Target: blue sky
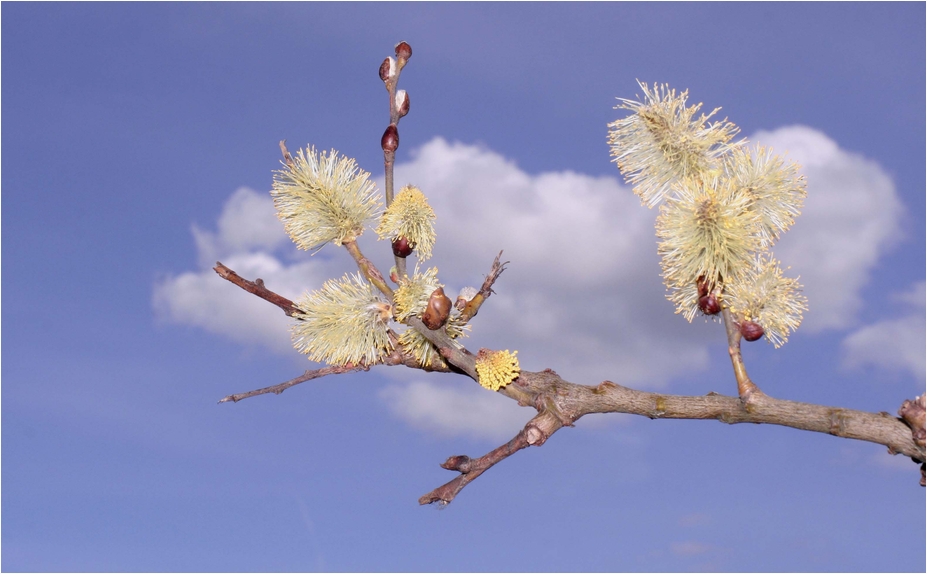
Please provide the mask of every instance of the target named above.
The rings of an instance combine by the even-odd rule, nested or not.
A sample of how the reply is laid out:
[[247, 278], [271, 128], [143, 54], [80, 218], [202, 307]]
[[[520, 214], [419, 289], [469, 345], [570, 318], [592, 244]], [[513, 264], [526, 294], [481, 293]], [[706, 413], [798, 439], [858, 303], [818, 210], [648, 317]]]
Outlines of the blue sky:
[[[301, 385], [282, 394], [217, 406], [222, 396], [287, 380], [313, 366], [289, 347], [285, 316], [223, 281], [208, 268], [217, 259], [291, 297], [352, 269], [346, 255], [329, 246], [312, 257], [289, 246], [266, 194], [279, 160], [278, 141], [340, 150], [382, 181], [379, 138], [387, 122], [386, 96], [375, 70], [397, 41], [407, 40], [415, 52], [401, 79], [413, 107], [402, 123], [396, 182], [419, 184], [438, 212], [438, 241], [432, 261], [449, 287], [479, 283], [500, 248], [512, 263], [477, 319], [468, 346], [517, 349], [525, 370], [552, 368], [573, 382], [595, 384], [606, 378], [642, 389], [688, 394], [736, 392], [719, 326], [685, 322], [663, 297], [650, 211], [641, 207], [610, 161], [605, 125], [620, 116], [614, 98], [639, 95], [636, 80], [667, 83], [740, 125], [743, 134], [803, 164], [809, 191], [805, 213], [775, 251], [800, 276], [810, 301], [805, 323], [782, 350], [760, 342], [744, 350], [752, 377], [769, 395], [893, 414], [902, 401], [924, 391], [925, 36], [923, 4], [43, 4], [2, 4], [2, 269], [4, 278], [2, 396], [2, 566], [3, 570], [665, 571], [924, 571], [924, 495], [913, 463], [886, 455], [881, 447], [776, 427], [593, 416], [488, 471], [445, 510], [417, 506], [417, 497], [454, 477], [437, 466], [452, 454], [480, 455], [508, 439], [532, 414], [460, 377], [381, 368]], [[361, 248], [388, 270], [388, 249], [367, 233]]]

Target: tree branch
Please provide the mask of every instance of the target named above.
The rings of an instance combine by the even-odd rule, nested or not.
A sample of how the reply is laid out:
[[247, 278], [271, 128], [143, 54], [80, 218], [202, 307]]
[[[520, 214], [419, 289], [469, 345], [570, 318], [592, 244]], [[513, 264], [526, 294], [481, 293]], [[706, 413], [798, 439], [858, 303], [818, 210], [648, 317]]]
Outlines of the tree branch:
[[748, 405], [741, 398], [711, 393], [705, 396], [682, 396], [639, 391], [606, 381], [596, 386], [579, 385], [564, 380], [551, 370], [540, 372], [522, 372], [516, 381], [498, 392], [514, 398], [508, 391], [520, 393], [519, 404], [525, 404], [524, 396], [534, 396], [533, 405], [540, 413], [510, 442], [477, 459], [464, 456], [451, 457], [442, 467], [461, 472], [460, 476], [420, 498], [421, 505], [436, 502], [447, 504], [468, 484], [493, 465], [529, 445], [541, 446], [556, 431], [590, 413], [625, 413], [659, 419], [715, 420], [733, 425], [741, 423], [772, 424], [886, 445], [890, 454], [903, 454], [922, 464], [925, 459], [924, 448], [916, 444], [908, 427], [902, 420], [885, 413], [874, 413], [777, 399], [762, 393], [755, 394]]
[[[527, 446], [542, 446], [558, 429], [572, 425], [584, 415], [594, 413], [625, 413], [659, 419], [717, 420], [728, 424], [749, 423], [777, 425], [881, 444], [887, 447], [890, 454], [904, 454], [922, 465], [926, 459], [923, 441], [923, 399], [906, 402], [902, 409], [905, 420], [890, 415], [777, 399], [754, 389], [745, 401], [743, 390], [752, 385], [741, 362], [738, 371], [739, 339], [730, 334], [733, 322], [726, 318], [730, 345], [735, 374], [742, 373], [738, 378], [739, 397], [733, 397], [710, 393], [706, 396], [683, 396], [639, 391], [607, 381], [595, 386], [580, 385], [565, 380], [550, 369], [540, 372], [522, 371], [517, 379], [497, 392], [516, 401], [519, 405], [534, 407], [539, 413], [511, 441], [475, 460], [464, 456], [452, 457], [442, 466], [462, 473], [458, 477], [421, 498], [422, 505], [433, 502], [449, 503], [467, 485], [495, 464]], [[474, 355], [442, 329], [431, 331], [415, 316], [407, 324], [419, 331], [434, 345], [452, 368], [425, 369], [458, 372], [478, 381]], [[232, 402], [260, 394], [279, 393], [294, 385], [323, 376], [369, 369], [370, 365], [347, 365], [308, 371], [301, 376], [281, 384], [224, 398], [221, 402]], [[248, 282], [220, 263], [215, 269], [223, 278], [287, 311], [292, 302], [266, 289], [260, 281]], [[383, 363], [421, 369], [417, 361], [398, 348]]]

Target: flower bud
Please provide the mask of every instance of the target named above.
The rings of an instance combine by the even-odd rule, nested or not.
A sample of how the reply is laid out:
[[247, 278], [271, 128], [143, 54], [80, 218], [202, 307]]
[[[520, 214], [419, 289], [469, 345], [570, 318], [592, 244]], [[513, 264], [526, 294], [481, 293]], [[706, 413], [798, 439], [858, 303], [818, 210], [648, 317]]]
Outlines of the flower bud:
[[752, 321], [743, 321], [739, 326], [743, 338], [748, 341], [755, 341], [761, 338], [765, 332], [762, 326]]
[[396, 266], [392, 266], [390, 270], [389, 275], [390, 279], [393, 283], [398, 284], [399, 282], [398, 270], [397, 270]]
[[715, 315], [722, 310], [715, 294], [707, 294], [709, 295], [701, 296], [698, 300], [698, 308], [706, 315]]
[[395, 46], [395, 51], [396, 57], [401, 59], [408, 60], [412, 54], [412, 50], [410, 45], [406, 41], [402, 41]]
[[379, 69], [379, 77], [383, 82], [387, 82], [391, 78], [395, 76], [396, 62], [394, 58], [388, 56], [382, 63]]
[[410, 243], [406, 237], [400, 237], [392, 242], [392, 248], [393, 254], [397, 257], [406, 258], [412, 253], [415, 247], [415, 243]]
[[455, 306], [458, 310], [463, 311], [468, 303], [477, 295], [478, 291], [473, 287], [467, 287], [461, 288], [461, 290], [455, 302]]
[[443, 326], [446, 322], [449, 316], [451, 305], [450, 299], [446, 296], [442, 287], [438, 287], [431, 295], [425, 309], [421, 316], [422, 321], [428, 329], [435, 330]]
[[395, 105], [398, 112], [398, 116], [401, 118], [408, 114], [410, 107], [410, 99], [406, 91], [407, 90], [397, 90], [395, 98]]
[[697, 281], [697, 285], [698, 297], [701, 298], [707, 296], [711, 290], [710, 286], [706, 280], [704, 275], [698, 277]]
[[385, 151], [390, 151], [394, 152], [399, 146], [399, 138], [398, 129], [395, 124], [390, 124], [385, 131], [381, 139], [381, 148]]

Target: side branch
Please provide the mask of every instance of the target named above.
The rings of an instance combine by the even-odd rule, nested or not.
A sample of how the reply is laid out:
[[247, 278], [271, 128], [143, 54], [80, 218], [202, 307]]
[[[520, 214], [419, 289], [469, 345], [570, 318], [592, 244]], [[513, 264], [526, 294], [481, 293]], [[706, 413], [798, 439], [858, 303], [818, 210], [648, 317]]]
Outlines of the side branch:
[[332, 366], [314, 370], [307, 370], [300, 376], [280, 384], [275, 385], [242, 393], [229, 395], [218, 401], [218, 403], [235, 402], [255, 396], [265, 394], [272, 393], [278, 395], [289, 388], [302, 383], [328, 375], [335, 374], [341, 374], [365, 370], [369, 370], [369, 366], [365, 365], [356, 365], [351, 364], [339, 367]]
[[291, 317], [300, 312], [299, 308], [290, 300], [266, 288], [262, 279], [258, 278], [253, 282], [245, 279], [240, 276], [234, 271], [217, 261], [216, 267], [214, 269], [218, 275], [245, 290], [264, 299], [282, 309], [286, 314]]
[[449, 482], [420, 497], [419, 501], [420, 505], [436, 503], [448, 505], [464, 487], [494, 465], [522, 449], [530, 446], [526, 436], [526, 432], [522, 429], [511, 441], [476, 459], [463, 455], [449, 457], [441, 466], [442, 468], [460, 472], [461, 474]]

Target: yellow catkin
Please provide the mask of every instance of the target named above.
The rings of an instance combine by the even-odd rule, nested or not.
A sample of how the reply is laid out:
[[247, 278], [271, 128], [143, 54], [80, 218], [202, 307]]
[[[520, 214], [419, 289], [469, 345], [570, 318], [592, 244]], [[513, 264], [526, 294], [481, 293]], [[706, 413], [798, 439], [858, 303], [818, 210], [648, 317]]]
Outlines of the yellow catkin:
[[508, 350], [502, 351], [493, 351], [486, 349], [480, 349], [476, 359], [476, 368], [479, 378], [479, 383], [485, 388], [496, 391], [513, 381], [520, 374], [520, 367], [516, 355], [517, 351], [512, 352]]

